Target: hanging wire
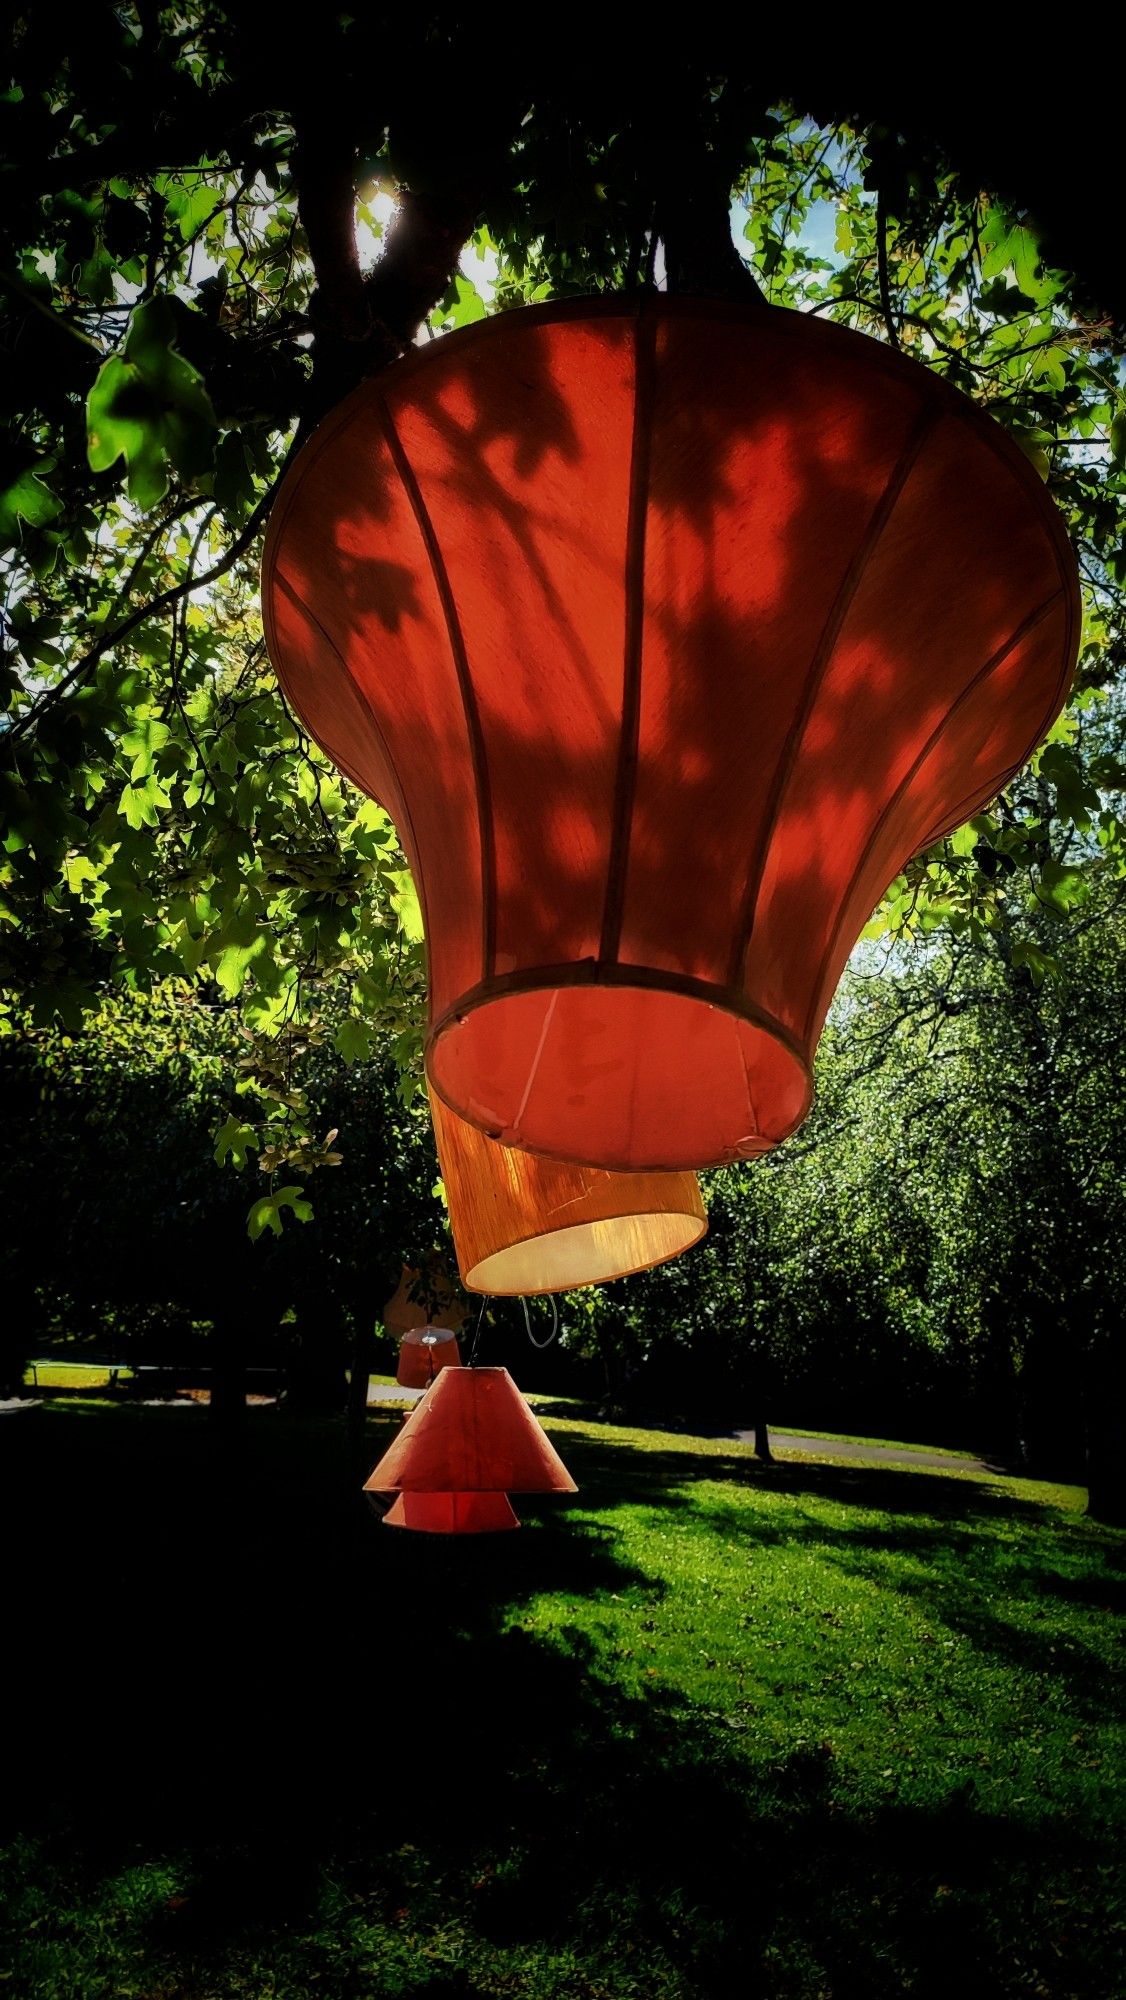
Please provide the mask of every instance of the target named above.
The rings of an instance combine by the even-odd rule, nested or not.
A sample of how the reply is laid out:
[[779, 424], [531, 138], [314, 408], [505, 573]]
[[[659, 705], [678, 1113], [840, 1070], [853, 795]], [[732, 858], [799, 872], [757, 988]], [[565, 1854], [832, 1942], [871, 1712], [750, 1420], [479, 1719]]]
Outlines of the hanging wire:
[[472, 1337], [467, 1364], [471, 1368], [476, 1364], [476, 1360], [482, 1327], [489, 1297], [483, 1295]]
[[528, 1301], [524, 1296], [521, 1301], [524, 1313], [527, 1335], [532, 1345], [541, 1351], [549, 1347], [556, 1338], [559, 1331], [559, 1318], [558, 1305], [555, 1296], [551, 1294], [550, 1301], [552, 1312], [552, 1328], [545, 1338], [539, 1339], [532, 1333]]

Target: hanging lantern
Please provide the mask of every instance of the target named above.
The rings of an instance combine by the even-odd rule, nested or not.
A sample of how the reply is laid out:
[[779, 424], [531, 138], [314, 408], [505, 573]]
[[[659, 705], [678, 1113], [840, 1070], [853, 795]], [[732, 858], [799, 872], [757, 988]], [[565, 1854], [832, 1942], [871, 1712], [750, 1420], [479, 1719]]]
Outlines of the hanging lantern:
[[385, 1516], [386, 1524], [455, 1533], [513, 1526], [499, 1506], [472, 1507], [463, 1503], [473, 1499], [495, 1501], [510, 1492], [574, 1492], [577, 1487], [505, 1368], [465, 1368], [443, 1370], [414, 1410], [366, 1482], [365, 1491], [398, 1492], [404, 1503]]
[[470, 1289], [495, 1295], [555, 1292], [608, 1282], [666, 1261], [692, 1246], [706, 1233], [707, 1217], [694, 1173], [614, 1174], [550, 1161], [498, 1144], [458, 1117], [431, 1091], [430, 1100], [439, 1164], [446, 1191], [450, 1224], [463, 1283]]
[[400, 1386], [415, 1389], [426, 1389], [442, 1368], [461, 1365], [460, 1351], [456, 1337], [451, 1329], [428, 1325], [410, 1329], [400, 1341], [396, 1379]]
[[762, 1153], [796, 1127], [810, 1106], [812, 1053], [846, 958], [880, 896], [907, 859], [976, 812], [1024, 762], [1061, 708], [1077, 654], [1077, 572], [1057, 511], [1024, 455], [993, 421], [931, 371], [865, 336], [783, 309], [650, 294], [509, 311], [426, 347], [366, 382], [326, 420], [290, 472], [274, 509], [264, 562], [263, 605], [271, 656], [291, 703], [335, 763], [391, 812], [416, 877], [428, 938], [431, 1018], [426, 1065], [436, 1093], [461, 1116], [507, 1146], [620, 1171], [698, 1167]]

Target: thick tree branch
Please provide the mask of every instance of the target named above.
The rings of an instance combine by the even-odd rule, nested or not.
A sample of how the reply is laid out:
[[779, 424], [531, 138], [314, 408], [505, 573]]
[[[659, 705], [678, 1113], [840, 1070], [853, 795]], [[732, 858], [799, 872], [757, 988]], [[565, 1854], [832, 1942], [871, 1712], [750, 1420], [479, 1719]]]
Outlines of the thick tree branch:
[[666, 121], [654, 144], [658, 166], [657, 181], [656, 227], [665, 249], [666, 280], [668, 291], [765, 303], [761, 290], [735, 246], [731, 229], [730, 208], [742, 138], [742, 125], [731, 122], [731, 108], [710, 114], [677, 87], [661, 103]]
[[478, 213], [480, 192], [464, 183], [424, 194], [404, 187], [387, 234], [384, 254], [366, 280], [360, 272], [354, 229], [353, 155], [338, 142], [313, 162], [314, 140], [302, 138], [298, 176], [299, 206], [318, 282], [311, 313], [316, 330], [313, 381], [303, 427], [315, 422], [368, 375], [388, 365], [410, 345], [419, 326], [449, 288]]
[[892, 310], [888, 265], [887, 242], [887, 218], [884, 194], [882, 188], [877, 195], [876, 224], [877, 267], [882, 312], [890, 344], [897, 350], [900, 346], [899, 332]]
[[346, 130], [327, 127], [321, 117], [311, 122], [299, 121], [293, 167], [299, 211], [317, 281], [309, 312], [319, 336], [322, 332], [348, 340], [361, 340], [370, 327], [354, 224], [356, 146]]

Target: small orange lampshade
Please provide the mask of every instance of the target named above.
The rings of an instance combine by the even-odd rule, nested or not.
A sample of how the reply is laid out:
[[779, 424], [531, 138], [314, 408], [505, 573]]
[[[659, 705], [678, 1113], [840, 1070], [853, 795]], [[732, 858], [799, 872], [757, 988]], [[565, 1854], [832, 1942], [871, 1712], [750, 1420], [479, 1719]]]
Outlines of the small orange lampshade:
[[504, 1493], [452, 1492], [448, 1493], [401, 1493], [384, 1516], [384, 1524], [424, 1532], [454, 1534], [504, 1531], [519, 1528], [520, 1522]]
[[413, 1328], [405, 1334], [400, 1344], [396, 1380], [401, 1387], [426, 1389], [442, 1368], [461, 1365], [460, 1349], [454, 1333], [450, 1329], [432, 1326]]
[[578, 1489], [505, 1368], [449, 1368], [440, 1372], [364, 1485], [366, 1490], [426, 1494], [534, 1492], [573, 1492]]
[[446, 1191], [450, 1223], [462, 1281], [469, 1289], [495, 1295], [548, 1293], [604, 1283], [665, 1262], [700, 1241], [708, 1224], [697, 1177], [692, 1172], [618, 1174], [551, 1161], [499, 1144], [456, 1115], [431, 1090], [430, 1101], [439, 1163]]

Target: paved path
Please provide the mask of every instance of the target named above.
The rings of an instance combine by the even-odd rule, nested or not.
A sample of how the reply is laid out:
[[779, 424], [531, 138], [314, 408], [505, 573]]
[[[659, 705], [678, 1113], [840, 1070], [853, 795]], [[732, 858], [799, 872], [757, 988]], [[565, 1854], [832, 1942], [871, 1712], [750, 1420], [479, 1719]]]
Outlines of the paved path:
[[[999, 1470], [976, 1457], [963, 1457], [890, 1445], [853, 1443], [842, 1440], [779, 1432], [772, 1429], [770, 1433], [771, 1450], [778, 1455], [797, 1453], [816, 1458], [841, 1458], [864, 1463], [919, 1467], [960, 1472], [988, 1472]], [[369, 1407], [389, 1403], [416, 1403], [424, 1392], [391, 1384], [370, 1384], [367, 1399]], [[42, 1398], [0, 1399], [0, 1416], [39, 1407]], [[741, 1443], [754, 1444], [754, 1430], [740, 1430], [729, 1434]], [[264, 1402], [274, 1399], [251, 1396], [248, 1401]]]
[[[854, 1443], [843, 1440], [777, 1432], [770, 1429], [771, 1452], [782, 1455], [793, 1452], [819, 1458], [843, 1458], [866, 1463], [921, 1467], [962, 1472], [988, 1472], [998, 1470], [979, 1458], [953, 1455], [892, 1445]], [[742, 1430], [730, 1434], [741, 1442], [754, 1444], [754, 1430]]]

